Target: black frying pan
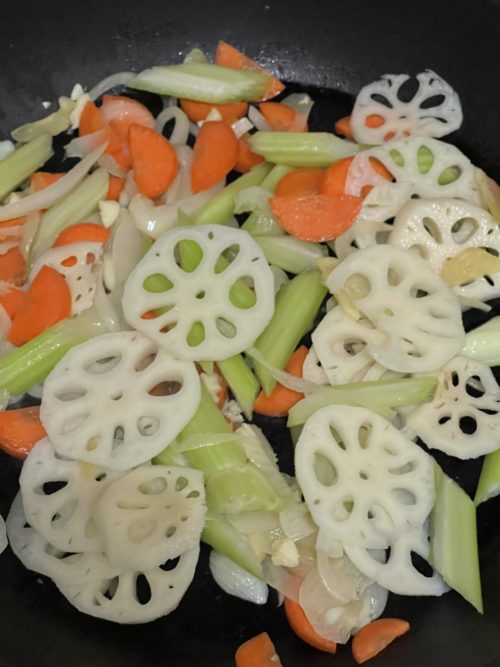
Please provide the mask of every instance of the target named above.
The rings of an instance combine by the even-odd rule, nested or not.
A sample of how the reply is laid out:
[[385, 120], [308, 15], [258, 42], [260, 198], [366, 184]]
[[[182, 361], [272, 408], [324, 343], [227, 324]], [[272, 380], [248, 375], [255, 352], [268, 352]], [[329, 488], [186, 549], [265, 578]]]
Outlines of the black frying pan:
[[[461, 93], [465, 122], [454, 140], [475, 162], [500, 179], [500, 6], [488, 0], [403, 0], [306, 0], [270, 0], [206, 3], [193, 0], [82, 0], [75, 2], [24, 0], [1, 0], [0, 11], [0, 139], [16, 126], [43, 114], [41, 102], [69, 92], [76, 81], [89, 86], [112, 72], [177, 61], [193, 45], [212, 51], [219, 37], [238, 45], [286, 80], [309, 87], [318, 103], [313, 122], [316, 129], [331, 130], [332, 120], [349, 111], [353, 96], [362, 85], [387, 72], [418, 72], [428, 67], [437, 71]], [[273, 600], [264, 609], [226, 596], [211, 582], [205, 553], [201, 557], [195, 581], [176, 612], [147, 626], [119, 626], [87, 617], [73, 610], [51, 583], [23, 568], [8, 550], [0, 557], [0, 667], [127, 667], [232, 665], [235, 648], [244, 640], [266, 629], [274, 640], [285, 667], [353, 666], [349, 648], [339, 648], [336, 656], [318, 653], [295, 638]], [[500, 664], [500, 503], [494, 500], [479, 510], [479, 534], [486, 614], [482, 618], [454, 592], [439, 598], [408, 598], [391, 596], [385, 614], [409, 619], [413, 630], [369, 663], [376, 666], [435, 667], [493, 667]], [[5, 515], [17, 489], [18, 463], [0, 455], [0, 512]], [[290, 466], [290, 449], [281, 424], [269, 420], [262, 424], [278, 450], [284, 467]], [[465, 466], [446, 460], [443, 465], [472, 493], [475, 487], [480, 465]]]

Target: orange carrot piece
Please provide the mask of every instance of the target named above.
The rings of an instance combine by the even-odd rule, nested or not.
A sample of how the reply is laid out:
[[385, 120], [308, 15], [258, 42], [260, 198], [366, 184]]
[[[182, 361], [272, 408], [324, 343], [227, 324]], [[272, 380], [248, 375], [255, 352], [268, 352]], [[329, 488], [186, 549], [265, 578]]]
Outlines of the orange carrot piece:
[[248, 102], [243, 102], [229, 103], [223, 104], [207, 103], [186, 99], [180, 99], [180, 106], [193, 122], [200, 122], [205, 120], [212, 108], [216, 109], [221, 115], [223, 120], [230, 125], [247, 114], [248, 108]]
[[105, 243], [109, 238], [110, 234], [110, 230], [100, 224], [84, 222], [85, 223], [78, 223], [70, 226], [61, 231], [54, 242], [53, 247], [58, 247], [70, 244], [84, 242]]
[[[108, 120], [110, 126], [115, 133], [120, 143], [126, 144], [130, 127], [133, 124], [138, 124], [151, 129], [155, 128], [155, 120], [153, 116], [146, 106], [135, 100], [125, 96], [109, 95], [103, 96], [102, 113], [104, 120]], [[115, 108], [112, 117], [107, 116], [110, 108]]]
[[193, 192], [196, 193], [209, 188], [226, 176], [235, 166], [238, 155], [238, 141], [232, 129], [222, 121], [210, 121], [203, 124], [198, 134], [194, 148], [191, 175], [191, 184]]
[[234, 167], [234, 170], [240, 173], [245, 173], [257, 165], [264, 161], [263, 157], [253, 152], [250, 147], [247, 135], [244, 135], [238, 139], [238, 154], [236, 163]]
[[237, 650], [235, 656], [235, 663], [236, 667], [283, 667], [273, 643], [270, 638], [267, 632], [263, 632], [240, 645]]
[[17, 226], [21, 226], [25, 224], [27, 219], [27, 216], [21, 216], [19, 217], [13, 218], [6, 220], [0, 222], [0, 230], [8, 228]]
[[140, 192], [147, 197], [155, 199], [165, 193], [175, 178], [178, 168], [178, 161], [176, 153], [169, 141], [160, 133], [152, 129], [135, 123], [130, 126], [128, 140], [135, 181]]
[[350, 120], [350, 115], [342, 118], [335, 122], [335, 130], [339, 135], [343, 136], [348, 139], [352, 140], [354, 139], [351, 125]]
[[358, 664], [368, 661], [379, 653], [398, 637], [404, 635], [410, 628], [410, 624], [406, 621], [394, 618], [383, 618], [373, 621], [359, 630], [353, 638], [352, 643], [352, 653], [354, 658]]
[[34, 192], [39, 191], [55, 183], [63, 177], [64, 173], [37, 172], [36, 172], [31, 175], [30, 182], [31, 190]]
[[381, 116], [376, 114], [372, 114], [368, 116], [367, 116], [365, 120], [365, 125], [369, 128], [378, 128], [382, 126], [385, 122], [384, 118]]
[[110, 175], [109, 178], [108, 192], [107, 193], [106, 199], [111, 200], [118, 201], [119, 198], [125, 184], [125, 179]]
[[4, 281], [16, 286], [22, 285], [24, 281], [26, 263], [25, 259], [18, 248], [14, 247], [9, 250], [0, 256], [0, 281]]
[[306, 643], [322, 651], [330, 653], [335, 653], [337, 649], [336, 643], [323, 637], [316, 632], [307, 618], [305, 613], [300, 605], [289, 598], [285, 597], [284, 602], [285, 615], [291, 628], [298, 637]]
[[11, 320], [15, 317], [23, 301], [25, 296], [25, 292], [13, 286], [12, 288], [0, 295], [0, 305], [2, 305]]
[[336, 196], [345, 194], [345, 187], [349, 169], [353, 161], [354, 157], [347, 157], [339, 160], [326, 169], [319, 191], [322, 194], [330, 196]]
[[214, 373], [216, 374], [219, 384], [220, 389], [217, 393], [217, 407], [221, 410], [223, 409], [228, 398], [229, 391], [228, 390], [228, 384], [217, 366], [214, 366]]
[[362, 201], [361, 197], [342, 196], [330, 196], [319, 194], [305, 196], [275, 196], [270, 199], [270, 205], [274, 216], [279, 225], [288, 233], [301, 240], [319, 242], [330, 240], [335, 238], [343, 233], [352, 225], [360, 211]]
[[[290, 389], [280, 384], [277, 384], [269, 397], [262, 390], [254, 403], [254, 411], [259, 414], [274, 417], [283, 417], [288, 415], [290, 409], [305, 396], [301, 393]], [[304, 362], [308, 352], [308, 348], [302, 345], [292, 354], [285, 367], [285, 371], [298, 378], [302, 377], [302, 371]]]
[[79, 135], [83, 136], [103, 130], [109, 130], [108, 125], [104, 119], [100, 108], [92, 101], [88, 101], [85, 105], [80, 116], [79, 125]]
[[219, 41], [215, 55], [215, 63], [222, 66], [240, 70], [261, 72], [267, 74], [270, 78], [270, 82], [268, 90], [262, 100], [263, 101], [270, 99], [282, 92], [285, 88], [284, 84], [273, 76], [266, 70], [253, 60], [249, 58], [235, 47], [223, 41]]
[[295, 109], [283, 103], [271, 102], [264, 102], [259, 105], [260, 112], [275, 131], [291, 131], [294, 127], [297, 116]]
[[18, 458], [25, 459], [35, 444], [47, 435], [39, 416], [40, 410], [40, 406], [29, 407], [0, 411], [0, 449], [10, 455]]
[[16, 346], [20, 346], [71, 314], [72, 300], [69, 288], [63, 276], [51, 267], [43, 266], [34, 279], [30, 287], [25, 293], [24, 298], [16, 315], [13, 320], [7, 339]]
[[320, 185], [325, 174], [325, 170], [321, 168], [300, 168], [292, 171], [285, 175], [278, 183], [275, 190], [275, 194], [279, 196], [289, 195], [304, 196], [320, 193]]

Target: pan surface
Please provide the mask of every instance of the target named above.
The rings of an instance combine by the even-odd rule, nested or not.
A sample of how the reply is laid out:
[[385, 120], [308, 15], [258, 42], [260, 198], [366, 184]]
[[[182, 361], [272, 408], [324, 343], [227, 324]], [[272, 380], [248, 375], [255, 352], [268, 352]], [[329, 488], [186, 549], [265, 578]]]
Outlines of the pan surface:
[[[452, 140], [477, 164], [500, 180], [500, 78], [497, 71], [500, 47], [500, 5], [486, 0], [422, 0], [418, 2], [381, 0], [310, 0], [306, 3], [282, 0], [200, 2], [195, 0], [119, 0], [43, 3], [38, 0], [3, 0], [0, 6], [0, 138], [6, 138], [8, 130], [44, 114], [41, 102], [69, 93], [77, 81], [89, 87], [111, 72], [179, 61], [193, 45], [212, 51], [220, 37], [238, 46], [286, 80], [307, 88], [318, 102], [313, 129], [331, 130], [333, 120], [349, 111], [353, 96], [362, 85], [387, 72], [415, 73], [430, 67], [450, 82], [460, 94], [464, 109], [464, 125]], [[244, 640], [266, 629], [271, 634], [285, 667], [353, 666], [349, 648], [340, 647], [336, 656], [321, 654], [297, 640], [288, 628], [281, 609], [277, 609], [274, 598], [264, 609], [225, 595], [210, 579], [205, 551], [198, 566], [196, 579], [176, 612], [147, 626], [118, 626], [74, 612], [50, 582], [23, 568], [8, 549], [0, 559], [0, 667], [132, 667], [145, 666], [194, 667], [234, 665], [234, 650]], [[391, 596], [385, 614], [407, 618], [413, 630], [371, 662], [373, 667], [416, 666], [493, 667], [500, 664], [500, 499], [480, 507], [478, 520], [485, 607], [483, 618], [453, 592], [441, 598], [407, 598]], [[5, 516], [17, 489], [19, 463], [0, 454], [0, 513]], [[290, 446], [281, 423], [270, 420], [261, 423], [279, 454], [284, 469], [291, 468]], [[443, 465], [470, 492], [474, 491], [480, 463], [464, 466], [446, 460]]]

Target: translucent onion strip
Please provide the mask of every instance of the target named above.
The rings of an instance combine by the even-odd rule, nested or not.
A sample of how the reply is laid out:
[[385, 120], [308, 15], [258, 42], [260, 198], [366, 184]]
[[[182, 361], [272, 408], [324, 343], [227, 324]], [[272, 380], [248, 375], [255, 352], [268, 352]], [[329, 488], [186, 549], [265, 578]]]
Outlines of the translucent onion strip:
[[189, 134], [189, 119], [185, 112], [181, 108], [174, 106], [168, 106], [157, 116], [155, 126], [156, 130], [161, 133], [163, 132], [165, 126], [169, 121], [174, 120], [175, 124], [169, 139], [172, 144], [186, 144]]
[[120, 86], [126, 86], [129, 81], [136, 75], [133, 72], [123, 71], [111, 75], [103, 79], [87, 92], [90, 100], [94, 101], [110, 89]]
[[247, 355], [267, 370], [278, 383], [290, 389], [300, 393], [309, 394], [317, 391], [322, 388], [322, 386], [304, 379], [296, 377], [285, 371], [281, 370], [270, 364], [260, 352], [255, 347], [251, 347], [246, 352]]
[[248, 118], [251, 123], [260, 131], [271, 131], [272, 127], [258, 109], [250, 104], [248, 111]]
[[107, 130], [99, 130], [99, 131], [86, 135], [72, 139], [65, 147], [65, 154], [67, 158], [82, 158], [94, 151], [107, 141]]
[[212, 575], [217, 584], [228, 594], [253, 603], [261, 605], [267, 603], [268, 593], [268, 588], [265, 582], [250, 574], [246, 570], [224, 555], [212, 549], [210, 556], [209, 566]]

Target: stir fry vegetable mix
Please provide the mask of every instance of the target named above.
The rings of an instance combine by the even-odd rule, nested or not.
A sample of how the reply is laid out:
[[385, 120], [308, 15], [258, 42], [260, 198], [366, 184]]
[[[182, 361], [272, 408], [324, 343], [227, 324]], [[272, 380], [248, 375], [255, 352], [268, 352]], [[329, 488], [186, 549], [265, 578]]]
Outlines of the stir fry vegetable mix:
[[[219, 43], [213, 64], [197, 49], [183, 63], [110, 77], [86, 94], [81, 87], [52, 114], [12, 132], [18, 145], [0, 161], [0, 321], [2, 332], [0, 367], [0, 448], [25, 460], [6, 528], [11, 547], [26, 567], [49, 577], [72, 604], [85, 613], [121, 623], [147, 622], [175, 610], [194, 576], [201, 540], [213, 547], [210, 564], [214, 578], [225, 591], [258, 604], [266, 603], [269, 585], [284, 596], [287, 619], [297, 635], [317, 649], [332, 652], [354, 634], [353, 657], [363, 663], [409, 628], [405, 621], [381, 618], [389, 592], [405, 595], [443, 595], [451, 586], [482, 613], [474, 503], [419, 444], [464, 460], [487, 455], [475, 502], [479, 503], [499, 493], [498, 435], [500, 391], [490, 367], [499, 363], [498, 317], [465, 335], [461, 311], [488, 308], [487, 300], [500, 296], [498, 188], [455, 147], [439, 139], [462, 125], [459, 95], [432, 70], [417, 75], [418, 91], [406, 102], [398, 94], [408, 75], [387, 75], [361, 89], [349, 118], [331, 119], [338, 134], [309, 131], [307, 118], [314, 102], [306, 95], [283, 93], [284, 85], [231, 45]], [[253, 413], [287, 419], [295, 446], [295, 479], [280, 472], [272, 445], [251, 421]], [[237, 665], [279, 664], [273, 644], [264, 633], [241, 646], [236, 656]], [[66, 174], [43, 171], [52, 153], [52, 135], [73, 132], [65, 153], [80, 160]], [[156, 119], [138, 100], [108, 92], [116, 85], [163, 95], [164, 107]], [[41, 408], [8, 409], [9, 403], [42, 382]], [[149, 599], [139, 594], [146, 581]]]

